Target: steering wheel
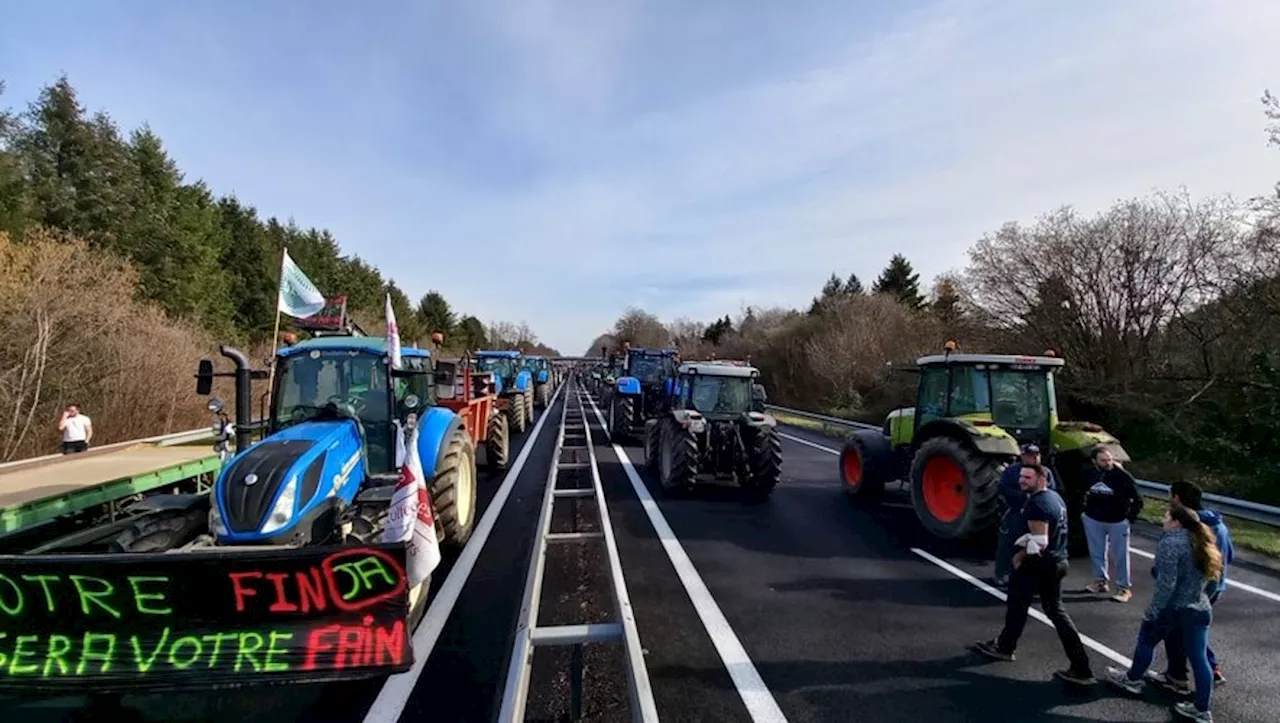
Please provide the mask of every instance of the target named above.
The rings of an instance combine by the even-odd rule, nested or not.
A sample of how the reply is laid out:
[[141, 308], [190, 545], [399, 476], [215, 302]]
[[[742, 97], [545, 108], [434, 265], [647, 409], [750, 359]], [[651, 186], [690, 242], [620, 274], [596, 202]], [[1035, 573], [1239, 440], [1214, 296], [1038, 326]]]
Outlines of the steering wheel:
[[333, 395], [328, 398], [328, 402], [340, 408], [344, 406], [349, 408], [355, 416], [359, 417], [363, 415], [367, 408], [367, 404], [362, 397], [357, 395], [346, 399], [338, 395]]

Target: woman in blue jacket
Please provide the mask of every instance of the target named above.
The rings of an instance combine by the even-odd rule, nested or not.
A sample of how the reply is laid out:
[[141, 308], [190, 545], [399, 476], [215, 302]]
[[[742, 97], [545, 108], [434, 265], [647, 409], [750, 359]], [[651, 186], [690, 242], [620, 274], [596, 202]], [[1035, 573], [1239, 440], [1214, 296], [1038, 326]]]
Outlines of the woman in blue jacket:
[[1195, 512], [1183, 506], [1173, 506], [1165, 516], [1164, 533], [1157, 546], [1156, 559], [1156, 587], [1140, 628], [1131, 666], [1128, 671], [1113, 667], [1107, 670], [1107, 682], [1131, 693], [1140, 694], [1144, 686], [1144, 675], [1151, 664], [1155, 648], [1173, 628], [1181, 630], [1186, 654], [1194, 674], [1195, 690], [1193, 702], [1181, 701], [1174, 706], [1178, 714], [1201, 723], [1212, 723], [1210, 706], [1214, 677], [1207, 656], [1207, 637], [1212, 615], [1209, 595], [1217, 589], [1224, 566], [1212, 530], [1202, 523]]

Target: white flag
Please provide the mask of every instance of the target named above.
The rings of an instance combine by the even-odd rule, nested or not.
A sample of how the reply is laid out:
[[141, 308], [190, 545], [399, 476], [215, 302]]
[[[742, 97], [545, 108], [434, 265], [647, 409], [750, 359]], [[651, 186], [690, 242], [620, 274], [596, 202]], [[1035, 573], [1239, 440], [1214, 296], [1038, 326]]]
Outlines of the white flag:
[[394, 490], [383, 535], [383, 542], [407, 542], [407, 572], [410, 588], [424, 581], [440, 563], [442, 556], [436, 534], [431, 502], [418, 451], [418, 431], [416, 424], [411, 430], [406, 443], [406, 459], [401, 471], [401, 478]]
[[385, 308], [387, 335], [387, 352], [390, 358], [391, 369], [402, 369], [401, 346], [397, 323], [389, 294], [387, 294]]
[[283, 262], [278, 297], [278, 311], [299, 319], [310, 317], [321, 311], [325, 306], [325, 297], [293, 261], [288, 254], [286, 249], [283, 254]]

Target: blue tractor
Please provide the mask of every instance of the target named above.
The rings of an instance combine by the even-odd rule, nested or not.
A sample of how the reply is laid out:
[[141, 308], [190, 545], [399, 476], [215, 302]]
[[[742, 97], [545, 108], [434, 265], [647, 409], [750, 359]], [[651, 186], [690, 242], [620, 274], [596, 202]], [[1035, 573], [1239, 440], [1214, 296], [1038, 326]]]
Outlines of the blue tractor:
[[534, 416], [534, 385], [533, 374], [529, 370], [522, 368], [522, 354], [517, 350], [490, 350], [476, 352], [473, 356], [476, 371], [493, 373], [499, 409], [507, 415], [509, 427], [517, 434], [523, 433], [532, 424]]
[[[274, 376], [264, 440], [249, 443], [249, 377], [266, 378], [267, 373], [249, 371], [243, 353], [223, 347], [223, 354], [237, 362], [238, 453], [225, 462], [208, 497], [207, 531], [185, 546], [290, 546], [372, 543], [381, 539], [394, 489], [401, 476], [399, 447], [404, 444], [406, 428], [417, 427], [417, 448], [431, 494], [437, 535], [443, 548], [461, 549], [473, 531], [476, 514], [476, 450], [463, 416], [437, 405], [433, 358], [425, 349], [402, 349], [402, 369], [392, 369], [384, 338], [339, 335], [318, 337], [280, 349], [275, 357]], [[430, 580], [410, 590], [410, 620], [422, 617]], [[212, 361], [203, 360], [198, 375], [197, 393], [209, 395], [214, 375]], [[122, 539], [121, 548], [138, 551], [139, 546]], [[218, 414], [223, 406], [216, 398], [208, 406]], [[135, 528], [132, 543], [146, 538]]]
[[618, 441], [638, 438], [643, 432], [646, 420], [661, 416], [670, 406], [672, 397], [677, 393], [675, 372], [679, 353], [674, 349], [633, 348], [625, 342], [620, 368], [608, 402], [610, 437]]
[[549, 360], [541, 356], [524, 356], [523, 360], [525, 363], [523, 369], [531, 373], [534, 384], [534, 404], [537, 409], [544, 409], [548, 406], [551, 396], [551, 391], [554, 385], [553, 372]]

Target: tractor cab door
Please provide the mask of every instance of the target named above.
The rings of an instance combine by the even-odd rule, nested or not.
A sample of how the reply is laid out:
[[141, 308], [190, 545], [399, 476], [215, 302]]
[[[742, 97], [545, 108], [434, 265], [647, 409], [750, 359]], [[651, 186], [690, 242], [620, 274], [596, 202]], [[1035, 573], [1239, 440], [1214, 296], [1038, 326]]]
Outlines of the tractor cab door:
[[917, 402], [914, 418], [915, 429], [937, 419], [947, 417], [949, 412], [950, 370], [946, 365], [926, 366], [920, 372], [920, 379], [918, 387]]

